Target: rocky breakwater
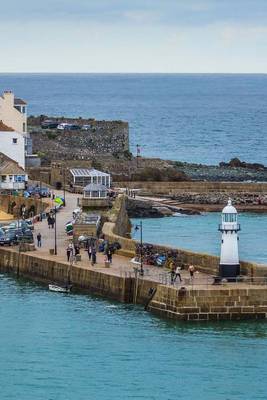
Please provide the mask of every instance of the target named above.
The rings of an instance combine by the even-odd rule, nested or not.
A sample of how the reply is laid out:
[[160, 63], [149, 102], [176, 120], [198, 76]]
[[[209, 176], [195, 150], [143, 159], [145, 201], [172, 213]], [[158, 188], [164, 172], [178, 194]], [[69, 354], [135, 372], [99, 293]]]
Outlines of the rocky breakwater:
[[178, 207], [166, 205], [163, 205], [160, 203], [149, 199], [143, 200], [131, 198], [127, 198], [126, 205], [127, 211], [129, 218], [159, 218], [169, 216], [171, 216], [176, 213], [187, 214], [199, 214], [198, 211], [186, 209]]
[[231, 198], [235, 204], [243, 206], [252, 205], [258, 206], [259, 205], [267, 205], [267, 193], [260, 193], [238, 192], [227, 191], [223, 192], [218, 192], [196, 193], [188, 193], [190, 192], [183, 193], [178, 193], [172, 196], [172, 199], [177, 201], [178, 203], [185, 204], [211, 205], [221, 205], [227, 203], [228, 198]]
[[206, 165], [182, 162], [173, 162], [179, 172], [183, 172], [193, 180], [207, 181], [228, 182], [244, 182], [248, 181], [257, 182], [267, 182], [267, 167], [261, 164], [255, 163], [248, 163], [241, 161], [237, 158], [233, 158], [229, 163], [222, 162], [218, 165]]

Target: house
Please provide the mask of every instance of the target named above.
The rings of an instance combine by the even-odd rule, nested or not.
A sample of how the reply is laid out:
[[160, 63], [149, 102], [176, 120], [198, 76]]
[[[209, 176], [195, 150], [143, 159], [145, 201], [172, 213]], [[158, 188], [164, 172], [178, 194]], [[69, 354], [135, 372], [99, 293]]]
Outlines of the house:
[[1, 152], [13, 160], [18, 163], [21, 168], [25, 169], [25, 153], [26, 139], [25, 135], [16, 131], [11, 127], [6, 125], [1, 119], [0, 121], [0, 136]]
[[[30, 161], [26, 164], [28, 165], [32, 163], [36, 166], [40, 165], [40, 161], [36, 155], [32, 155], [32, 141], [28, 132], [27, 131], [27, 103], [22, 99], [15, 97], [13, 91], [4, 91], [2, 95], [0, 95], [0, 119], [1, 123], [0, 130], [1, 145], [3, 144], [4, 148], [1, 147], [1, 151], [19, 163], [22, 168], [25, 168], [25, 162]], [[22, 152], [22, 142], [24, 147]]]
[[28, 180], [28, 177], [24, 170], [20, 167], [18, 163], [4, 154], [0, 152], [0, 190], [25, 190], [26, 184]]
[[23, 100], [19, 98], [15, 98], [13, 91], [5, 91], [0, 97], [0, 120], [2, 120], [4, 124], [10, 127], [15, 131], [19, 133], [27, 133], [27, 103]]
[[73, 186], [77, 186], [84, 187], [89, 184], [92, 184], [103, 185], [107, 188], [110, 188], [111, 184], [111, 175], [107, 173], [97, 170], [93, 168], [92, 169], [88, 169], [74, 168], [75, 169], [70, 169], [70, 172], [72, 176], [72, 180]]

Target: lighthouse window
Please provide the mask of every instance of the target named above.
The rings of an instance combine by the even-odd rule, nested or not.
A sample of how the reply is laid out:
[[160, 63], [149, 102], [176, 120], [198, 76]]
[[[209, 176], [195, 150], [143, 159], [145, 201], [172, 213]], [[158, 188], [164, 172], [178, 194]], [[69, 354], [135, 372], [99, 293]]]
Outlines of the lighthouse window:
[[237, 218], [236, 214], [230, 213], [229, 214], [225, 214], [224, 217], [224, 221], [227, 222], [236, 222]]

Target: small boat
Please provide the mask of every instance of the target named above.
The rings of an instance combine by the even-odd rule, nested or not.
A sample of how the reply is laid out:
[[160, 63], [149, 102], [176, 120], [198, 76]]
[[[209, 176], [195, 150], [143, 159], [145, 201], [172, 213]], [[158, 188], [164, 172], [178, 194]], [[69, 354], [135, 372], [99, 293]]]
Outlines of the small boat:
[[61, 286], [50, 284], [48, 286], [50, 291], [65, 293], [70, 293], [71, 289], [72, 289], [72, 285]]

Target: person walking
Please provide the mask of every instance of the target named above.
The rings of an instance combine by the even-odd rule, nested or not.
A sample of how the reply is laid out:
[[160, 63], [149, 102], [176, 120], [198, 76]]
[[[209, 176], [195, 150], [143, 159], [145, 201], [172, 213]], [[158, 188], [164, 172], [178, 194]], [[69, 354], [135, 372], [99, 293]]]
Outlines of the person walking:
[[175, 266], [173, 261], [171, 261], [169, 265], [170, 267], [171, 280], [171, 284], [174, 284], [175, 278]]
[[70, 257], [73, 253], [73, 248], [71, 242], [68, 246], [66, 251], [67, 255], [67, 261], [70, 261]]
[[37, 235], [37, 247], [41, 247], [41, 241], [42, 237], [40, 231]]
[[88, 253], [89, 261], [91, 261], [92, 253], [92, 248], [90, 244], [88, 247], [88, 251], [87, 249]]
[[80, 254], [80, 248], [78, 244], [77, 243], [74, 247], [75, 257], [79, 254]]
[[51, 217], [51, 228], [54, 229], [55, 219], [54, 217]]
[[178, 276], [181, 284], [182, 281], [181, 274], [181, 272], [180, 274], [181, 268], [180, 266], [177, 266], [175, 272], [174, 283], [176, 280]]
[[189, 265], [188, 270], [190, 275], [191, 281], [194, 277], [195, 269], [194, 265]]
[[107, 252], [107, 260], [111, 265], [112, 261], [112, 250], [109, 248]]
[[91, 265], [97, 264], [96, 263], [96, 250], [94, 246], [92, 249], [92, 258]]
[[48, 227], [50, 230], [51, 226], [51, 217], [49, 214], [47, 218]]

